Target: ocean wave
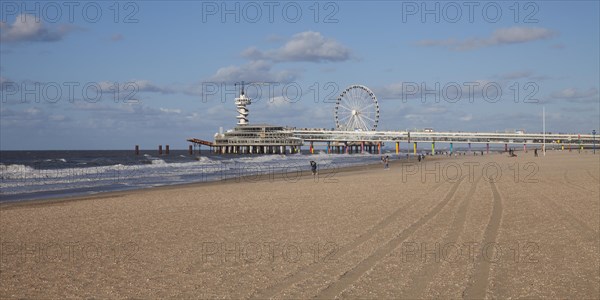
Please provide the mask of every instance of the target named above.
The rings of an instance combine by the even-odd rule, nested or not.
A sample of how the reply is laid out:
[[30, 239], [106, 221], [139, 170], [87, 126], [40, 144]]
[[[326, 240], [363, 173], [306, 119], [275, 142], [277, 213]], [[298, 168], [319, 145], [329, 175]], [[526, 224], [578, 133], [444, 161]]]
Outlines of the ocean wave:
[[60, 158], [56, 159], [48, 159], [42, 160], [45, 162], [60, 162], [65, 163], [68, 161], [64, 158]]
[[35, 171], [35, 169], [28, 166], [23, 165], [19, 164], [12, 164], [8, 165], [0, 164], [0, 177], [4, 178], [5, 175], [19, 174], [26, 173], [30, 173]]
[[167, 164], [164, 160], [160, 159], [152, 159], [151, 162], [151, 164], [158, 165], [162, 165]]

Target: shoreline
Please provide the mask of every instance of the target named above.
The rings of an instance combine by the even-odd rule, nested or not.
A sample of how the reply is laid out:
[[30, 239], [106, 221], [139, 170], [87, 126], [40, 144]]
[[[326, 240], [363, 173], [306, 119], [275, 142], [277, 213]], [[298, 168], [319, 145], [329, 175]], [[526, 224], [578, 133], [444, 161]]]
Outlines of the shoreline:
[[[74, 201], [98, 199], [110, 197], [119, 197], [145, 191], [166, 190], [175, 190], [181, 188], [187, 188], [228, 184], [235, 184], [247, 182], [251, 183], [280, 180], [288, 181], [292, 182], [289, 177], [285, 178], [283, 176], [293, 172], [278, 171], [272, 172], [260, 174], [239, 176], [237, 177], [233, 176], [228, 178], [202, 181], [178, 183], [169, 183], [143, 187], [132, 187], [106, 191], [74, 193], [71, 195], [60, 195], [61, 191], [48, 191], [51, 193], [57, 193], [57, 196], [43, 196], [39, 198], [20, 199], [4, 201], [0, 201], [0, 209], [15, 206], [30, 205], [37, 205], [57, 202], [58, 203]], [[361, 165], [357, 165], [331, 169], [325, 169], [319, 172], [320, 175], [326, 175], [331, 174], [331, 170], [341, 174], [351, 172], [363, 171], [373, 169], [382, 168], [382, 162], [374, 162]], [[400, 163], [410, 163], [419, 162], [411, 152], [409, 158], [405, 158], [406, 153], [402, 154], [400, 159], [395, 153], [386, 153], [381, 155], [375, 154], [370, 155], [378, 156], [389, 155], [391, 159], [390, 162], [390, 167]], [[469, 155], [465, 153], [465, 155], [451, 156], [442, 154], [434, 155], [426, 155], [424, 162], [431, 161], [461, 159], [480, 156]], [[302, 169], [300, 176], [297, 176], [298, 180], [311, 176], [308, 165], [306, 169]], [[507, 155], [502, 151], [490, 151], [489, 155], [484, 153], [484, 157], [498, 155]], [[518, 153], [524, 151], [520, 150], [514, 150]], [[252, 180], [258, 176], [259, 180]], [[308, 161], [311, 156], [306, 156]], [[560, 150], [554, 150], [550, 153]]]
[[[36, 199], [32, 199], [12, 200], [0, 202], [0, 210], [20, 206], [29, 206], [50, 205], [68, 202], [92, 200], [115, 197], [122, 197], [147, 191], [178, 190], [176, 189], [203, 187], [235, 184], [242, 183], [250, 183], [283, 181], [291, 183], [294, 181], [308, 178], [312, 176], [311, 171], [307, 168], [306, 170], [302, 169], [300, 176], [295, 176], [293, 180], [285, 176], [290, 173], [283, 172], [272, 172], [261, 174], [236, 177], [206, 181], [167, 184], [154, 186], [142, 187], [133, 187], [125, 190], [105, 191], [67, 196], [52, 196]], [[354, 166], [350, 166], [332, 169], [324, 169], [318, 172], [320, 176], [326, 175], [350, 173], [382, 168], [382, 162]], [[411, 155], [409, 159], [403, 158], [390, 159], [390, 167], [400, 163], [412, 163], [418, 160]], [[444, 155], [438, 155], [434, 156], [427, 156], [426, 161], [452, 159], [452, 157]], [[499, 153], [491, 153], [488, 155], [496, 155]], [[469, 156], [457, 156], [460, 158]], [[258, 181], [253, 179], [259, 177]]]

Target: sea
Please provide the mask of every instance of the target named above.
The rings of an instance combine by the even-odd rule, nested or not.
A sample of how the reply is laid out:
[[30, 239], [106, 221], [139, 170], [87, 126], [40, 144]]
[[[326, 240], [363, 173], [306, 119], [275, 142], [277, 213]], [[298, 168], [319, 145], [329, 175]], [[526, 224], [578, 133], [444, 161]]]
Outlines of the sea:
[[[286, 181], [295, 182], [302, 172], [310, 172], [310, 160], [316, 161], [320, 170], [379, 163], [381, 159], [381, 154], [328, 154], [323, 151], [313, 154], [304, 152], [296, 154], [282, 155], [219, 155], [205, 151], [191, 155], [185, 150], [171, 150], [168, 155], [160, 155], [155, 151], [141, 151], [138, 156], [131, 150], [88, 150], [84, 151], [0, 151], [0, 202], [22, 201], [85, 195], [107, 192], [149, 188], [158, 186], [217, 181], [233, 178], [253, 182], [275, 179], [274, 174], [283, 173]], [[398, 156], [387, 149], [383, 155], [389, 155], [391, 159], [406, 158], [406, 153]]]

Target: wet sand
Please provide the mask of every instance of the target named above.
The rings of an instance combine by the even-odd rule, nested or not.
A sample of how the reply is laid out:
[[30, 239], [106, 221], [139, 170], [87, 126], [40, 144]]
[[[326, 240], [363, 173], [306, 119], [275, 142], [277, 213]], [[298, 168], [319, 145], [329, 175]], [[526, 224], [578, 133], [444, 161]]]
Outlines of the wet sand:
[[411, 298], [598, 298], [600, 294], [600, 154], [551, 151], [544, 157], [534, 157], [531, 151], [510, 159], [506, 154], [428, 158], [423, 163], [392, 161], [389, 171], [380, 166], [358, 167], [332, 173], [323, 172], [317, 176], [275, 176], [102, 194], [93, 196], [0, 205], [0, 298], [52, 298], [76, 297], [113, 298], [133, 297], [140, 298], [174, 297], [183, 298]]

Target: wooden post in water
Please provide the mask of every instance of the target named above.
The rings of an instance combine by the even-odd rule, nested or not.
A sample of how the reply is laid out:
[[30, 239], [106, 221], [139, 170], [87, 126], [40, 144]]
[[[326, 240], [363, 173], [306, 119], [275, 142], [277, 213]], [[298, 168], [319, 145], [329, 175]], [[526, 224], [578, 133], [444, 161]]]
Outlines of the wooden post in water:
[[139, 155], [139, 145], [135, 145], [135, 155]]
[[158, 154], [161, 155], [162, 155], [162, 145], [159, 145]]
[[193, 155], [193, 146], [191, 145], [189, 145], [189, 150], [188, 148], [189, 155]]
[[169, 149], [170, 151], [169, 146], [170, 145], [166, 145], [165, 154], [168, 155], [169, 155]]

